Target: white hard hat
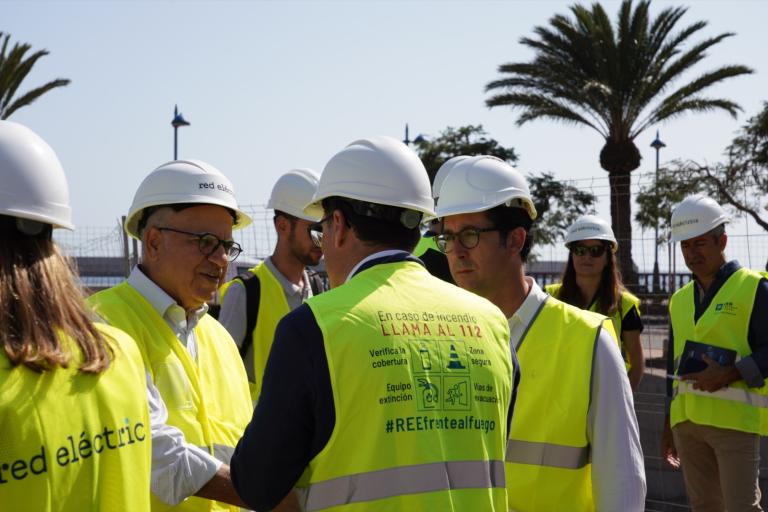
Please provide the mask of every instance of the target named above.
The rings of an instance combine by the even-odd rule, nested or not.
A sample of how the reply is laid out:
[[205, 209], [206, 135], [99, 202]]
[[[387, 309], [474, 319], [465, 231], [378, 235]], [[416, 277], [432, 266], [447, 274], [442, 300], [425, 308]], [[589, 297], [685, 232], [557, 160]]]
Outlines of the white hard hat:
[[524, 177], [505, 161], [493, 156], [482, 155], [467, 158], [456, 163], [443, 181], [437, 203], [437, 216], [441, 218], [452, 215], [482, 212], [501, 205], [525, 209], [532, 221], [538, 216], [530, 194], [528, 185]]
[[312, 199], [317, 189], [319, 178], [318, 174], [310, 169], [303, 168], [289, 171], [278, 179], [273, 188], [266, 208], [282, 211], [293, 216], [306, 220], [315, 222], [319, 220], [322, 216], [311, 216], [304, 213], [304, 208]]
[[435, 200], [439, 198], [441, 186], [449, 172], [456, 164], [471, 157], [466, 155], [459, 155], [451, 158], [443, 163], [435, 175], [433, 182], [432, 195]]
[[75, 229], [72, 223], [67, 181], [61, 165], [55, 153], [47, 143], [31, 130], [23, 125], [8, 121], [0, 121], [0, 177], [4, 185], [0, 188], [0, 214], [52, 225], [56, 228]]
[[332, 157], [325, 167], [320, 177], [318, 188], [311, 202], [304, 210], [307, 215], [321, 217], [323, 213], [321, 201], [326, 198], [337, 196], [377, 204], [397, 207], [422, 213], [427, 216], [434, 216], [434, 202], [431, 195], [431, 188], [427, 172], [418, 156], [403, 143], [393, 138], [385, 136], [377, 136], [366, 139], [357, 140]]
[[609, 223], [603, 219], [594, 215], [585, 215], [580, 217], [568, 228], [565, 239], [565, 245], [568, 246], [573, 242], [587, 240], [601, 240], [610, 242], [612, 247], [612, 251], [616, 252], [618, 248], [618, 243], [615, 237], [612, 229]]
[[126, 232], [134, 238], [141, 239], [141, 235], [138, 231], [138, 225], [144, 209], [156, 206], [191, 203], [218, 205], [232, 210], [237, 216], [232, 229], [243, 228], [252, 222], [249, 216], [238, 208], [232, 184], [218, 169], [207, 163], [195, 160], [176, 160], [162, 165], [147, 175], [138, 188], [125, 223]]
[[696, 194], [687, 197], [674, 208], [671, 218], [671, 239], [673, 243], [693, 238], [704, 234], [720, 225], [729, 221], [728, 216], [725, 211], [717, 202], [710, 198], [702, 195]]

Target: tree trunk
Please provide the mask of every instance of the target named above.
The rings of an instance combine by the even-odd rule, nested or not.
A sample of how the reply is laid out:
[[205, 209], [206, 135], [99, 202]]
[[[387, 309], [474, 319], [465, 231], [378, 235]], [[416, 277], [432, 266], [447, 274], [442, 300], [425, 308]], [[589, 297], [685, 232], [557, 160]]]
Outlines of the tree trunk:
[[636, 290], [638, 283], [637, 274], [634, 269], [632, 254], [631, 196], [630, 192], [630, 171], [626, 170], [609, 172], [611, 225], [619, 245], [618, 258], [623, 281], [626, 287], [631, 290]]
[[634, 268], [632, 256], [632, 239], [631, 208], [632, 200], [630, 186], [630, 178], [631, 172], [638, 168], [642, 159], [638, 149], [632, 140], [623, 138], [608, 138], [600, 153], [600, 161], [601, 167], [609, 172], [609, 179], [611, 194], [610, 204], [612, 229], [619, 244], [618, 256], [620, 269], [625, 286], [632, 291], [637, 290], [638, 280]]

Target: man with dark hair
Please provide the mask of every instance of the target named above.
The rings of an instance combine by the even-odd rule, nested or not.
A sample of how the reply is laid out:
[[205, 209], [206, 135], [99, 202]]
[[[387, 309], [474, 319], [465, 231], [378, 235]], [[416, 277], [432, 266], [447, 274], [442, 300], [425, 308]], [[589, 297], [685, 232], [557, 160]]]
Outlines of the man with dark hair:
[[672, 213], [672, 242], [679, 242], [686, 265], [695, 278], [675, 293], [669, 301], [671, 329], [667, 354], [670, 379], [667, 392], [670, 399], [662, 441], [662, 456], [673, 467], [682, 467], [690, 504], [694, 511], [760, 511], [759, 463], [760, 459], [759, 436], [768, 434], [766, 411], [768, 407], [768, 308], [768, 281], [758, 273], [741, 267], [736, 260], [727, 261], [724, 253], [727, 243], [724, 224], [729, 220], [722, 207], [710, 198], [696, 195], [685, 198]]
[[312, 199], [317, 187], [318, 175], [310, 169], [294, 169], [281, 176], [273, 187], [267, 206], [274, 209], [274, 224], [277, 235], [277, 243], [272, 255], [262, 262], [223, 286], [220, 291], [221, 305], [219, 320], [232, 336], [238, 346], [245, 365], [253, 402], [258, 400], [264, 371], [278, 322], [289, 312], [299, 306], [308, 298], [323, 291], [323, 282], [317, 273], [308, 271], [306, 267], [318, 265], [323, 252], [313, 244], [309, 236], [309, 226], [320, 218], [303, 213], [304, 206]]
[[443, 221], [443, 231], [438, 237], [438, 245], [447, 255], [452, 274], [458, 285], [490, 300], [499, 307], [508, 319], [510, 330], [510, 345], [520, 358], [521, 380], [506, 455], [506, 473], [509, 509], [518, 511], [581, 510], [641, 511], [644, 507], [645, 489], [644, 467], [631, 391], [611, 323], [604, 316], [578, 309], [548, 296], [533, 279], [524, 275], [524, 265], [532, 246], [532, 223], [537, 214], [524, 177], [504, 161], [489, 155], [464, 158], [453, 167], [443, 181], [437, 203], [437, 214]]
[[366, 510], [506, 510], [503, 464], [516, 370], [508, 345], [508, 326], [502, 313], [490, 302], [430, 275], [411, 253], [417, 242], [422, 215], [434, 215], [427, 173], [418, 157], [402, 143], [386, 136], [355, 141], [332, 158], [323, 170], [315, 197], [305, 211], [323, 218], [311, 228], [312, 237], [323, 249], [331, 290], [306, 302], [279, 322], [265, 374], [262, 392], [251, 421], [232, 458], [232, 481], [243, 499], [255, 509], [269, 509], [296, 484], [306, 510], [319, 510], [347, 505]]

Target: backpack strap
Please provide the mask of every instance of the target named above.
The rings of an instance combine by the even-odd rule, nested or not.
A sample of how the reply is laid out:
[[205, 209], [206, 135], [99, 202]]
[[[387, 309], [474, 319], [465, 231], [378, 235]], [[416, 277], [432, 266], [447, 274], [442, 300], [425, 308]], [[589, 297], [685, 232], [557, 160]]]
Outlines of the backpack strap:
[[246, 272], [235, 277], [242, 282], [245, 288], [246, 294], [246, 323], [245, 336], [240, 345], [239, 350], [241, 357], [244, 358], [253, 341], [253, 332], [256, 326], [260, 304], [261, 293], [260, 280], [257, 275], [251, 272]]
[[307, 271], [308, 276], [310, 285], [313, 295], [318, 295], [323, 292], [327, 290], [325, 281], [318, 272], [312, 271]]

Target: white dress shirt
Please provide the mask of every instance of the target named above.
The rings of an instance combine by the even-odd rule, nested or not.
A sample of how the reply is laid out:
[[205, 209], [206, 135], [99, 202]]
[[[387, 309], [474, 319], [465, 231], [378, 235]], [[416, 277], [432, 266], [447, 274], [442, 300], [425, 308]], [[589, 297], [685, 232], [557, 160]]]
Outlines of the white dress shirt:
[[[158, 498], [169, 505], [177, 505], [200, 490], [214, 475], [223, 463], [204, 450], [186, 442], [184, 435], [178, 428], [166, 424], [168, 413], [165, 403], [147, 371], [147, 393], [149, 405], [152, 437], [151, 491]], [[146, 299], [169, 326], [196, 361], [197, 353], [194, 328], [208, 309], [205, 304], [188, 317], [184, 309], [180, 306], [164, 291], [144, 274], [137, 265], [128, 277], [128, 283]]]
[[[587, 435], [591, 452], [593, 494], [597, 511], [620, 511], [631, 512], [644, 510], [646, 487], [644, 464], [638, 426], [633, 404], [633, 397], [622, 358], [617, 343], [604, 328], [597, 339], [592, 371], [591, 400], [588, 415]], [[508, 320], [510, 328], [510, 344], [517, 349], [541, 305], [549, 297], [530, 276], [525, 278], [531, 288], [524, 302]], [[519, 392], [525, 394], [525, 382], [523, 378]], [[535, 342], [531, 338], [526, 343]]]
[[[225, 327], [239, 348], [246, 336], [247, 312], [247, 295], [245, 286], [241, 280], [237, 279], [232, 282], [224, 296], [218, 320]], [[266, 258], [263, 263], [281, 285], [290, 310], [296, 309], [307, 299], [313, 295], [308, 274], [305, 270], [302, 274], [301, 285], [294, 283], [282, 274], [272, 263], [271, 258]], [[252, 365], [246, 365], [246, 369], [250, 371], [248, 379], [254, 382]]]

